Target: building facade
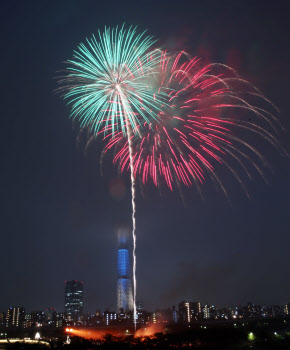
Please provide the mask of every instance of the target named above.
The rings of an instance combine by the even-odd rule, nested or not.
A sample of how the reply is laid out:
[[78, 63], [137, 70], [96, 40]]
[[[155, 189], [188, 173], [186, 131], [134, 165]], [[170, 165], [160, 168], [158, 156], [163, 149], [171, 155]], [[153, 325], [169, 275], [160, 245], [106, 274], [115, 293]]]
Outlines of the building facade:
[[6, 327], [22, 327], [25, 320], [25, 311], [24, 307], [10, 307], [7, 312], [6, 317]]
[[117, 314], [115, 312], [105, 311], [103, 315], [104, 317], [104, 321], [107, 326], [108, 326], [113, 323], [117, 320]]
[[199, 320], [201, 317], [201, 306], [200, 302], [190, 302], [184, 301], [180, 303], [179, 304], [179, 321], [182, 323], [190, 323], [193, 321]]
[[77, 320], [83, 313], [83, 282], [81, 281], [74, 280], [72, 281], [65, 281], [65, 310], [66, 318], [69, 320]]

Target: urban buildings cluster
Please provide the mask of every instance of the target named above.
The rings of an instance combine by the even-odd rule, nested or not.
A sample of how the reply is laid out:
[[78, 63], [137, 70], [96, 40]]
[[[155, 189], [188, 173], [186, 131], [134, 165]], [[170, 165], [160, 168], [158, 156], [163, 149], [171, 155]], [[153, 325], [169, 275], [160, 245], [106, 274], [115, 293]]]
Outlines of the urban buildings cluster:
[[130, 265], [128, 235], [126, 228], [122, 227], [117, 230], [118, 241], [117, 266], [117, 312], [109, 310], [102, 312], [98, 310], [93, 314], [84, 313], [83, 300], [83, 282], [75, 280], [69, 281], [65, 281], [64, 300], [64, 311], [60, 312], [52, 307], [27, 313], [24, 307], [10, 306], [6, 312], [0, 312], [0, 338], [6, 334], [3, 330], [13, 328], [17, 329], [22, 328], [26, 329], [37, 327], [53, 327], [57, 328], [78, 326], [91, 327], [99, 327], [130, 326], [135, 322], [140, 326], [151, 324], [184, 324], [189, 325], [197, 322], [206, 321], [217, 321], [219, 320], [228, 321], [232, 320], [281, 318], [290, 315], [290, 303], [282, 306], [278, 305], [265, 306], [257, 305], [250, 302], [246, 305], [240, 305], [233, 307], [218, 307], [208, 304], [203, 305], [199, 302], [185, 301], [179, 302], [177, 309], [175, 306], [165, 309], [159, 309], [153, 312], [146, 311], [142, 302], [136, 302], [136, 316], [134, 321], [133, 312], [133, 300], [132, 285], [130, 277]]
[[[1, 330], [12, 328], [57, 327], [55, 328], [78, 326], [101, 327], [127, 325], [132, 325], [133, 321], [133, 312], [129, 304], [127, 309], [121, 308], [117, 312], [108, 310], [102, 312], [98, 310], [93, 314], [84, 313], [83, 306], [83, 282], [74, 280], [65, 282], [65, 297], [64, 312], [58, 312], [52, 307], [27, 313], [24, 307], [12, 306], [5, 312], [0, 312], [0, 324]], [[290, 315], [290, 303], [282, 306], [276, 305], [267, 306], [256, 305], [250, 302], [246, 305], [240, 305], [233, 307], [218, 307], [207, 304], [203, 305], [199, 302], [183, 301], [179, 303], [177, 308], [174, 306], [170, 308], [157, 310], [153, 312], [146, 311], [142, 302], [137, 302], [137, 308], [136, 323], [140, 326], [145, 325], [150, 323], [155, 324], [170, 324], [177, 323], [189, 325], [198, 322], [205, 321], [258, 319], [279, 318]], [[120, 301], [120, 294], [118, 290], [117, 297], [117, 304], [119, 307]], [[0, 336], [6, 334], [0, 331]]]

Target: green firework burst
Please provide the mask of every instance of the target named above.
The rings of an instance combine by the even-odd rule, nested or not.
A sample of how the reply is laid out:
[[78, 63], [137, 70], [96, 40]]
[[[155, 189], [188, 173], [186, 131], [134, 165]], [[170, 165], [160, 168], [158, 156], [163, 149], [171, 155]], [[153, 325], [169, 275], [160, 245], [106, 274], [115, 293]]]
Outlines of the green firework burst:
[[144, 31], [138, 35], [136, 26], [125, 30], [124, 25], [120, 28], [105, 28], [104, 33], [98, 32], [98, 39], [93, 35], [91, 39], [86, 39], [86, 44], [81, 43], [74, 52], [73, 59], [68, 61], [66, 78], [60, 81], [64, 86], [60, 89], [65, 90], [64, 96], [71, 108], [71, 117], [78, 119], [81, 127], [90, 126], [96, 135], [101, 125], [105, 124], [105, 130], [114, 137], [115, 133], [121, 130], [126, 136], [128, 124], [136, 134], [138, 130], [138, 125], [145, 122], [151, 123], [152, 119], [157, 120], [160, 109], [166, 102], [165, 95], [159, 94], [156, 99], [154, 88], [154, 77], [160, 64], [160, 50], [153, 50], [152, 46], [156, 41], [150, 36], [146, 36]]

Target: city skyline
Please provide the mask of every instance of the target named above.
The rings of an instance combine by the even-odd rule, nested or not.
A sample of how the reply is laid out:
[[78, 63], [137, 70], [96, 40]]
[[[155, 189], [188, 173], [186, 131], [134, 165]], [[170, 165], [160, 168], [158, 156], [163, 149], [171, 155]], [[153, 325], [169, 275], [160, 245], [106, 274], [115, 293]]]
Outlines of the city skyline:
[[[281, 319], [289, 317], [290, 313], [290, 302], [284, 305], [261, 305], [250, 302], [244, 305], [236, 305], [232, 307], [226, 306], [221, 307], [210, 304], [201, 304], [200, 302], [187, 300], [188, 301], [179, 301], [177, 305], [162, 309], [158, 308], [153, 311], [149, 311], [143, 307], [142, 302], [138, 302], [136, 323], [138, 326], [163, 323], [174, 324], [190, 324], [199, 323], [202, 321], [233, 321]], [[35, 310], [29, 313], [24, 307], [14, 306], [10, 306], [6, 312], [0, 312], [0, 327], [2, 330], [6, 329], [51, 327], [56, 328], [93, 326], [98, 327], [114, 325], [122, 325], [132, 326], [133, 311], [129, 310], [126, 312], [122, 309], [118, 311], [114, 311], [106, 309], [102, 311], [98, 310], [92, 313], [86, 313], [80, 312], [73, 314], [66, 304], [67, 312], [63, 313], [53, 308], [42, 310]], [[74, 289], [77, 285], [72, 285], [69, 289]], [[75, 303], [72, 303], [72, 308], [75, 309]]]
[[[46, 313], [50, 310], [57, 313], [65, 314], [68, 320], [77, 320], [80, 316], [85, 315], [93, 314], [96, 312], [113, 312], [117, 314], [120, 313], [132, 313], [133, 310], [132, 305], [127, 310], [123, 308], [119, 308], [119, 286], [117, 282], [116, 287], [116, 300], [113, 306], [93, 309], [84, 308], [85, 301], [83, 297], [85, 290], [85, 285], [84, 281], [72, 280], [70, 281], [64, 281], [64, 300], [63, 305], [59, 310], [52, 306], [47, 306], [51, 303], [46, 303], [46, 307], [36, 308], [27, 308], [19, 303], [10, 303], [6, 309], [0, 310], [0, 312], [5, 313], [8, 309], [6, 316], [9, 315], [9, 309], [11, 314], [10, 322], [14, 324], [21, 314], [24, 315], [25, 311], [30, 313], [39, 312]], [[137, 310], [145, 310], [151, 312], [158, 310], [167, 309], [178, 306], [180, 311], [180, 305], [184, 303], [183, 312], [189, 312], [185, 309], [193, 309], [196, 314], [201, 314], [205, 312], [203, 307], [213, 307], [221, 309], [226, 308], [232, 309], [238, 307], [249, 304], [261, 307], [274, 307], [278, 306], [282, 308], [286, 307], [287, 311], [286, 314], [290, 313], [290, 302], [278, 303], [274, 301], [268, 304], [259, 302], [248, 301], [244, 303], [230, 304], [218, 304], [206, 302], [201, 302], [200, 299], [187, 298], [187, 299], [183, 301], [177, 300], [173, 303], [162, 307], [157, 305], [149, 307], [141, 300], [137, 300]], [[181, 317], [184, 322], [187, 318], [183, 316], [181, 311]]]

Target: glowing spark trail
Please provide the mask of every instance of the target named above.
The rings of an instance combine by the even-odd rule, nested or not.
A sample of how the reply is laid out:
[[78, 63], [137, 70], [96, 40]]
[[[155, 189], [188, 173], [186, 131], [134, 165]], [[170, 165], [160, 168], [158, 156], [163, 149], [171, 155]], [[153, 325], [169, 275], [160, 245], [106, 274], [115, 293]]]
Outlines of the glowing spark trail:
[[131, 181], [132, 210], [132, 227], [133, 249], [133, 316], [135, 331], [136, 332], [137, 321], [136, 308], [136, 291], [137, 287], [136, 278], [136, 220], [135, 215], [136, 211], [135, 196], [136, 195], [135, 190], [135, 186], [136, 182], [134, 174], [133, 159], [133, 147], [132, 140], [134, 136], [130, 123], [129, 124], [130, 119], [129, 115], [133, 113], [121, 89], [118, 86], [118, 90], [120, 95], [120, 99], [124, 110], [126, 127], [129, 152], [130, 175]]
[[137, 322], [136, 315], [136, 291], [137, 287], [136, 280], [136, 230], [136, 223], [135, 214], [136, 210], [135, 199], [135, 188], [136, 182], [134, 174], [133, 157], [132, 137], [132, 133], [129, 125], [127, 129], [128, 135], [129, 146], [130, 162], [130, 166], [131, 170], [130, 174], [131, 178], [131, 183], [132, 205], [132, 222], [133, 226], [132, 230], [133, 244], [133, 308], [134, 308], [133, 312], [135, 331], [136, 333], [136, 320]]

